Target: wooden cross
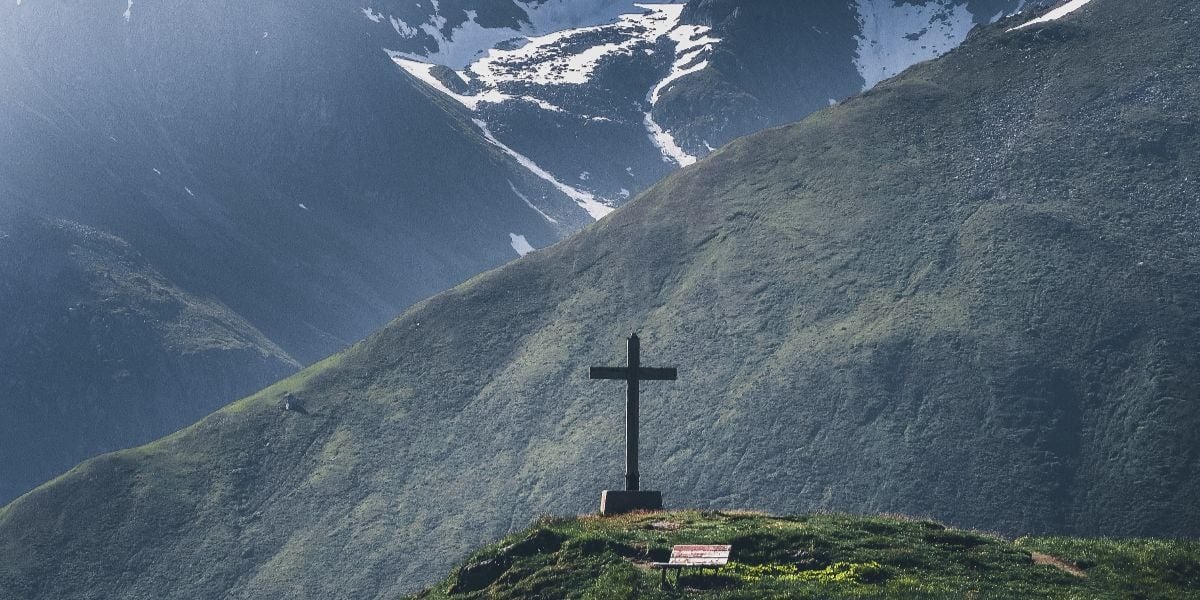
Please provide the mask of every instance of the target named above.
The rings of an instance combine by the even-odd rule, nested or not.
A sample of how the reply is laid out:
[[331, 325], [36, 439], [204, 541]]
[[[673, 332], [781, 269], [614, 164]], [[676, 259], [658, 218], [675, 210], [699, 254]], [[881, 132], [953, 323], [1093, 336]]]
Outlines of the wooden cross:
[[676, 368], [649, 368], [640, 366], [640, 340], [635, 332], [628, 338], [628, 367], [590, 367], [590, 379], [604, 379], [625, 380], [627, 384], [626, 429], [626, 490], [635, 491], [639, 490], [638, 454], [639, 428], [639, 383], [643, 380], [677, 380]]

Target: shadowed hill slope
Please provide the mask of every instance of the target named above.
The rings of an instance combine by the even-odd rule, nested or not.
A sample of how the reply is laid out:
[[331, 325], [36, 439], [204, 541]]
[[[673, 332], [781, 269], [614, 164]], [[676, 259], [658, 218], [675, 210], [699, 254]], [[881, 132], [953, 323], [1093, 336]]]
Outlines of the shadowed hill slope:
[[[152, 445], [92, 460], [0, 511], [0, 591], [23, 598], [71, 597], [86, 590], [129, 598], [258, 597], [385, 598], [430, 582], [482, 540], [519, 528], [537, 515], [594, 511], [599, 489], [620, 486], [622, 399], [617, 384], [587, 381], [587, 366], [620, 361], [627, 332], [642, 333], [644, 364], [679, 367], [678, 383], [646, 383], [643, 396], [643, 482], [674, 506], [762, 508], [780, 512], [826, 509], [930, 515], [960, 525], [1012, 533], [1200, 536], [1197, 478], [1200, 263], [1196, 114], [1200, 68], [1189, 46], [1200, 24], [1195, 3], [1094, 1], [1065, 20], [1008, 33], [1015, 20], [979, 32], [960, 49], [805, 121], [739, 140], [576, 236], [422, 303], [356, 347]], [[285, 389], [305, 403], [307, 416], [279, 410]]]
[[[0, 413], [19, 416], [0, 418], [0, 502], [6, 502], [90, 456], [150, 441], [364, 337], [413, 303], [518, 256], [513, 235], [542, 248], [590, 220], [581, 208], [491, 146], [461, 110], [430, 96], [390, 61], [367, 32], [360, 7], [344, 3], [238, 4], [213, 1], [149, 3], [128, 8], [124, 1], [78, 3], [50, 0], [0, 5], [0, 234], [0, 331], [10, 334], [0, 344]], [[205, 344], [209, 331], [176, 329], [167, 344], [140, 320], [142, 304], [155, 302], [151, 288], [118, 283], [123, 292], [109, 295], [88, 280], [89, 274], [125, 272], [109, 253], [92, 253], [84, 271], [53, 267], [73, 262], [74, 242], [45, 243], [36, 222], [67, 224], [125, 244], [162, 285], [218, 308], [212, 319], [262, 341], [257, 350], [279, 358], [258, 362], [213, 346], [199, 355], [188, 348]], [[68, 311], [66, 304], [104, 305], [91, 328], [109, 339], [96, 341], [82, 328], [62, 328], [64, 321], [86, 323], [93, 315]], [[535, 198], [557, 223], [527, 205], [522, 197]]]
[[235, 398], [254, 392], [256, 384], [289, 375], [302, 367], [245, 320], [215, 300], [187, 293], [165, 277], [124, 240], [74, 222], [7, 215], [0, 209], [0, 303], [5, 315], [0, 321], [0, 435], [0, 498], [13, 498], [38, 484], [34, 476], [61, 472], [81, 458], [112, 450], [115, 440], [150, 440], [186, 425], [211, 412], [212, 399]]

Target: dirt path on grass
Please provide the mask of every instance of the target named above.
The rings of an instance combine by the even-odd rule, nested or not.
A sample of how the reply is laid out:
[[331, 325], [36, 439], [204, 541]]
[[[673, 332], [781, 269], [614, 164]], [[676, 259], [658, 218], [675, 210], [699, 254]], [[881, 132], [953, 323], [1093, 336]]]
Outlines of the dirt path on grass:
[[1072, 575], [1081, 578], [1087, 578], [1086, 572], [1073, 564], [1056, 557], [1050, 555], [1037, 552], [1032, 552], [1031, 557], [1035, 564], [1052, 566]]

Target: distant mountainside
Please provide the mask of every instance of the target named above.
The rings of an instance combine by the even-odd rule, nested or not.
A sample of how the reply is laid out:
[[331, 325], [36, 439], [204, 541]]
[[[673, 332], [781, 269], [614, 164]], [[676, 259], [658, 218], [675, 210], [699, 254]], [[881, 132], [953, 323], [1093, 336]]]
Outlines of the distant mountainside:
[[402, 67], [475, 113], [507, 150], [528, 159], [578, 196], [617, 206], [679, 166], [687, 165], [736, 137], [800, 118], [867, 88], [917, 62], [933, 58], [957, 46], [973, 27], [1040, 3], [1017, 0], [936, 0], [916, 2], [889, 0], [823, 0], [811, 3], [782, 0], [695, 0], [685, 3], [645, 3], [628, 0], [505, 0], [430, 3], [382, 2], [363, 9], [364, 17], [376, 23], [372, 31]]
[[[1198, 536], [1200, 393], [1200, 212], [1198, 208], [1200, 66], [1189, 45], [1200, 29], [1200, 5], [1170, 1], [1093, 0], [1064, 18], [1020, 28], [1028, 14], [977, 31], [958, 49], [800, 122], [737, 140], [579, 234], [421, 303], [362, 343], [149, 446], [95, 458], [0, 510], [0, 595], [25, 599], [108, 595], [123, 598], [266, 597], [387, 598], [431, 583], [484, 540], [517, 530], [539, 515], [594, 512], [599, 490], [621, 485], [622, 396], [618, 384], [588, 381], [586, 367], [620, 361], [627, 332], [640, 331], [644, 364], [679, 368], [679, 382], [646, 384], [642, 398], [643, 484], [664, 491], [670, 507], [755, 507], [780, 513], [833, 510], [929, 515], [956, 525], [1014, 534]], [[282, 393], [291, 392], [306, 412], [281, 410]]]
[[[112, 0], [81, 8], [59, 0], [41, 0], [0, 6], [0, 219], [117, 239], [164, 285], [219, 310], [219, 328], [241, 331], [262, 360], [225, 357], [204, 329], [176, 329], [176, 336], [195, 332], [198, 342], [165, 343], [149, 321], [173, 317], [141, 310], [136, 285], [113, 297], [98, 296], [85, 270], [54, 271], [56, 277], [3, 298], [0, 325], [16, 332], [0, 352], [0, 408], [23, 414], [0, 425], [0, 502], [7, 501], [89, 455], [147, 441], [359, 339], [414, 302], [576, 231], [678, 167], [741, 134], [800, 117], [958, 44], [969, 29], [1024, 6], [1019, 0], [941, 0], [913, 4], [876, 0], [807, 3], [729, 0], [645, 5], [627, 0], [498, 0], [384, 1], [367, 5], [235, 7], [209, 2], [144, 5]], [[68, 318], [66, 299], [123, 315], [141, 315], [144, 322], [120, 319], [67, 336], [50, 333]], [[40, 248], [32, 235], [16, 235], [0, 248], [14, 268], [32, 257], [69, 264], [71, 245]], [[145, 359], [112, 356], [101, 337], [121, 338], [123, 347]], [[22, 282], [30, 270], [0, 274]], [[426, 83], [411, 81], [397, 64]]]
[[252, 392], [257, 382], [290, 374], [301, 366], [250, 324], [218, 302], [190, 294], [168, 280], [123, 240], [73, 222], [0, 217], [0, 306], [6, 311], [0, 322], [0, 405], [5, 417], [0, 422], [0, 498], [12, 498], [84, 457], [111, 451], [117, 444], [153, 439], [210, 413], [213, 401]]
[[135, 5], [48, 0], [0, 6], [0, 233], [0, 387], [0, 503], [98, 453], [150, 441], [365, 336], [412, 303], [536, 247], [544, 247], [593, 219], [576, 203], [495, 149], [458, 107], [431, 99], [370, 41], [360, 12], [317, 2], [290, 6], [181, 2]]

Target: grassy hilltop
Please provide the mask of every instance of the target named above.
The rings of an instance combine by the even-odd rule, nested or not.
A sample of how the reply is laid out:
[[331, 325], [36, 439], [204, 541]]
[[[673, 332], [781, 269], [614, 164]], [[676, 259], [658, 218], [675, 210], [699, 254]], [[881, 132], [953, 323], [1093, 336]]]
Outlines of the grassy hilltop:
[[[667, 599], [671, 598], [736, 599], [789, 598], [949, 598], [1126, 598], [1185, 599], [1200, 595], [1200, 542], [1135, 539], [1118, 540], [1053, 537], [1024, 537], [1011, 541], [992, 535], [953, 529], [932, 521], [828, 514], [784, 517], [745, 512], [681, 511], [630, 515], [617, 518], [584, 517], [546, 520], [477, 552], [443, 582], [411, 598], [424, 600], [481, 599]], [[732, 544], [732, 562], [716, 571], [691, 569], [662, 588], [660, 572], [649, 570], [649, 562], [666, 561], [674, 544]]]

